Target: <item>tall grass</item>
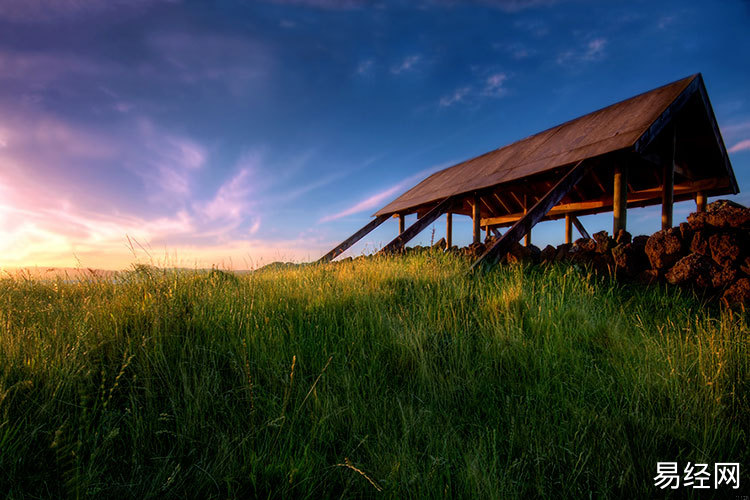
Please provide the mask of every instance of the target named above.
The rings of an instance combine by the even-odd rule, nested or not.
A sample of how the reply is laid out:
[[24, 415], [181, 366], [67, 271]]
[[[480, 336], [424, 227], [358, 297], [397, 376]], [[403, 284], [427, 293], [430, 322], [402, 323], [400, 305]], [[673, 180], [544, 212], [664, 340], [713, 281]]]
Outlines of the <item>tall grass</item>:
[[267, 270], [241, 276], [220, 272], [170, 272], [141, 266], [112, 280], [64, 281], [0, 280], [0, 493], [9, 497], [214, 498], [239, 497], [409, 497], [652, 496], [656, 461], [750, 463], [747, 431], [750, 427], [750, 359], [747, 315], [707, 308], [689, 294], [670, 289], [618, 285], [574, 267], [501, 267], [483, 275], [467, 275], [468, 262], [456, 256], [429, 253], [389, 259], [371, 258], [336, 264]]

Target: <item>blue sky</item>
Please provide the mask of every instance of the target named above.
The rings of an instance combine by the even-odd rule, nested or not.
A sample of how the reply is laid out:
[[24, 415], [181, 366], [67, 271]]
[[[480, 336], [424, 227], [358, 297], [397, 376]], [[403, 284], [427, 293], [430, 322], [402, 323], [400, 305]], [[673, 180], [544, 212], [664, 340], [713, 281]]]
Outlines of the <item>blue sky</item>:
[[[137, 259], [172, 265], [247, 268], [277, 260], [314, 260], [366, 223], [372, 213], [432, 172], [633, 95], [701, 71], [742, 191], [736, 200], [748, 204], [750, 184], [750, 4], [746, 1], [691, 2], [535, 0], [420, 1], [294, 0], [191, 2], [144, 0], [4, 0], [0, 5], [0, 266], [81, 266], [113, 269], [127, 267]], [[632, 233], [649, 233], [659, 229], [659, 208], [630, 210], [628, 224]], [[397, 222], [392, 220], [350, 250], [353, 255], [379, 247], [396, 235]], [[535, 227], [535, 244], [560, 243], [564, 234], [561, 221]], [[455, 217], [455, 240], [467, 244], [471, 234], [469, 218]], [[588, 230], [611, 229], [611, 215], [583, 217]], [[676, 221], [683, 220], [694, 206], [685, 202], [675, 206]], [[428, 243], [434, 234], [429, 228], [413, 243]], [[436, 240], [444, 234], [444, 219], [434, 225]]]

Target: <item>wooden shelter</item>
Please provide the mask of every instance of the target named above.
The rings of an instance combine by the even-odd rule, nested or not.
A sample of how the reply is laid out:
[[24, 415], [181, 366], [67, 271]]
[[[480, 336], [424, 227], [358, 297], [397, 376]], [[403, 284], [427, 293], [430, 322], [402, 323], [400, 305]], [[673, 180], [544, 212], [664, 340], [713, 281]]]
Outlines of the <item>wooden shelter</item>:
[[[384, 253], [397, 251], [441, 215], [446, 214], [448, 246], [452, 244], [452, 221], [454, 213], [472, 217], [474, 242], [480, 241], [482, 228], [489, 234], [505, 227], [510, 228], [490, 245], [473, 266], [496, 259], [523, 237], [529, 245], [531, 229], [539, 221], [565, 219], [565, 240], [571, 242], [573, 224], [583, 236], [588, 236], [576, 216], [613, 211], [613, 233], [626, 228], [627, 208], [662, 204], [662, 228], [672, 226], [672, 206], [675, 201], [694, 199], [699, 210], [705, 209], [706, 197], [739, 193], [738, 186], [701, 75], [696, 74], [612, 105], [432, 174], [378, 211], [372, 221], [319, 260], [326, 262], [334, 258], [391, 217], [399, 217], [399, 235], [380, 250]], [[417, 222], [405, 228], [404, 216], [417, 213]]]

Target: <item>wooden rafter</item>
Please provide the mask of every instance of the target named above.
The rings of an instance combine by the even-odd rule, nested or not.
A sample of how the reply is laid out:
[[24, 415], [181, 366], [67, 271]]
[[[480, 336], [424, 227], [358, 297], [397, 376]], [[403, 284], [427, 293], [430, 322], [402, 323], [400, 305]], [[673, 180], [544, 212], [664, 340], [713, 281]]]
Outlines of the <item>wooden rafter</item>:
[[407, 228], [378, 252], [382, 254], [388, 254], [393, 253], [399, 250], [419, 233], [443, 214], [451, 209], [455, 201], [454, 197], [448, 197], [441, 202], [421, 217], [413, 224]]
[[338, 245], [317, 261], [320, 262], [329, 262], [349, 248], [373, 230], [378, 227], [388, 219], [389, 219], [389, 215], [381, 215], [371, 221], [347, 239]]
[[493, 197], [497, 200], [507, 213], [512, 213], [512, 210], [510, 209], [499, 195], [498, 193], [493, 193]]
[[587, 230], [585, 228], [577, 217], [573, 215], [571, 215], [571, 219], [573, 224], [576, 228], [581, 236], [582, 237], [587, 239], [591, 239], [591, 237]]
[[493, 261], [503, 255], [529, 231], [538, 222], [575, 186], [591, 167], [592, 163], [582, 160], [573, 166], [563, 178], [550, 190], [522, 217], [500, 238], [487, 249], [478, 260], [472, 264], [471, 269], [473, 270], [485, 263]]
[[[567, 213], [581, 213], [590, 214], [608, 211], [613, 207], [613, 196], [607, 196], [596, 200], [580, 202], [560, 204], [552, 208], [545, 217], [549, 219], [562, 218]], [[700, 181], [682, 183], [674, 185], [674, 197], [691, 198], [698, 192], [708, 192], [712, 190], [725, 188], [729, 185], [727, 180], [708, 179]], [[628, 208], [658, 203], [661, 198], [662, 188], [658, 187], [628, 193], [627, 200]], [[482, 219], [481, 225], [506, 226], [515, 222], [523, 216], [522, 211], [503, 216]]]
[[601, 190], [602, 192], [606, 194], [608, 192], [601, 180], [596, 173], [594, 169], [592, 169], [590, 173], [591, 176], [594, 181]]

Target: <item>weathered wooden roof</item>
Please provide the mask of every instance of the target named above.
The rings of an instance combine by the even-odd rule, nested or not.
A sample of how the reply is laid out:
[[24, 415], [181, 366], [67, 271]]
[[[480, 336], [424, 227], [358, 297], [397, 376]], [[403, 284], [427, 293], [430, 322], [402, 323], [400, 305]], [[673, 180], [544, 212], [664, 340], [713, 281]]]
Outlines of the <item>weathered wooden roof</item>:
[[[700, 74], [696, 74], [593, 112], [433, 174], [377, 212], [376, 216], [414, 211], [415, 207], [427, 205], [444, 199], [449, 196], [467, 194], [556, 169], [585, 159], [628, 148], [640, 152], [670, 118], [668, 108], [676, 101], [684, 101], [695, 93], [706, 95]], [[736, 182], [727, 158], [726, 163], [727, 175], [737, 192]], [[717, 140], [725, 158], [726, 152], [716, 127]], [[706, 118], [715, 124], [710, 104], [706, 103], [709, 112]]]

